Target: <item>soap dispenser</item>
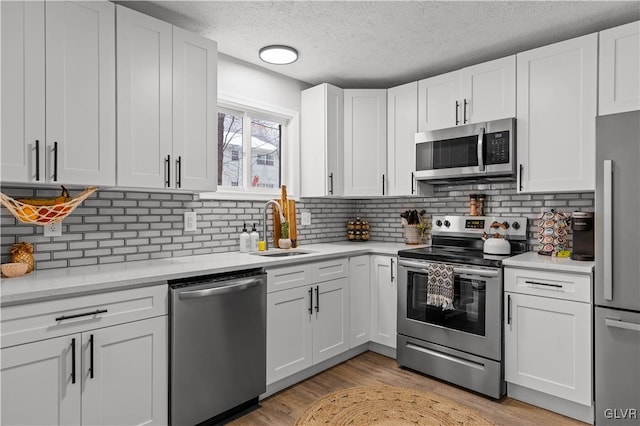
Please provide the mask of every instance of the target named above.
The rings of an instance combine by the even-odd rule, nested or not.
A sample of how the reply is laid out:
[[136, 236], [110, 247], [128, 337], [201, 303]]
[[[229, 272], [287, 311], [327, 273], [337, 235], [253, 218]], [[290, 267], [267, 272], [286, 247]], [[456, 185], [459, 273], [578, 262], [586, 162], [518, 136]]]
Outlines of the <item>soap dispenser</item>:
[[250, 236], [250, 247], [249, 251], [252, 252], [257, 252], [258, 250], [258, 245], [259, 235], [256, 229], [256, 226], [254, 222]]
[[242, 234], [240, 236], [240, 252], [246, 253], [250, 251], [250, 236], [248, 232], [247, 233], [246, 222], [243, 226]]

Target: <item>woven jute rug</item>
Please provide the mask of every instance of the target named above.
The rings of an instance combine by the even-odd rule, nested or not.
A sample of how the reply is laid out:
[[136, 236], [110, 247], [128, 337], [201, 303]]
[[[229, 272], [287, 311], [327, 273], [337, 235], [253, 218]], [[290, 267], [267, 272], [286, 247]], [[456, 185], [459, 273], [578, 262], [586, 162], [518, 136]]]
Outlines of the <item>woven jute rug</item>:
[[365, 386], [345, 389], [331, 393], [317, 400], [297, 420], [295, 426], [309, 426], [320, 425], [343, 426], [377, 425], [382, 426], [419, 425], [494, 425], [476, 412], [456, 402], [433, 393], [411, 389], [387, 386]]

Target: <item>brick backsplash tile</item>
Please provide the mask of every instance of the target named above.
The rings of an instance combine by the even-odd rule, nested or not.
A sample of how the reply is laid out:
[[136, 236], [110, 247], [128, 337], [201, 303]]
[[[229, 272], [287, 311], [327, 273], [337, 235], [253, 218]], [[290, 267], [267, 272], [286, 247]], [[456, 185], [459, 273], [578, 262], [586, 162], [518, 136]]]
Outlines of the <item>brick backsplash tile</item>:
[[[98, 192], [87, 200], [63, 222], [63, 236], [58, 238], [43, 237], [42, 227], [20, 224], [3, 208], [0, 217], [2, 236], [0, 241], [2, 262], [9, 262], [9, 249], [14, 243], [24, 241], [34, 244], [37, 269], [50, 269], [84, 265], [91, 265], [234, 251], [238, 249], [239, 235], [245, 222], [249, 228], [255, 223], [258, 231], [262, 235], [262, 209], [265, 201], [209, 200], [197, 201], [191, 193], [178, 193], [107, 190]], [[312, 224], [304, 227], [298, 222], [298, 239], [301, 246], [317, 242], [346, 241], [346, 223], [358, 216], [371, 223], [371, 240], [390, 242], [403, 242], [403, 237], [399, 214], [406, 209], [424, 209], [430, 214], [467, 214], [469, 193], [487, 193], [486, 214], [500, 215], [517, 214], [529, 217], [528, 240], [532, 249], [537, 244], [537, 227], [533, 221], [543, 210], [554, 209], [570, 212], [578, 209], [592, 211], [594, 203], [594, 192], [551, 194], [517, 194], [515, 183], [435, 185], [433, 197], [392, 197], [356, 200], [333, 198], [304, 198], [297, 201], [298, 221], [302, 212], [311, 212]], [[59, 196], [59, 190], [49, 189], [3, 188], [3, 192], [15, 197]], [[183, 229], [183, 214], [187, 211], [196, 211], [199, 229], [195, 232], [185, 233]], [[268, 212], [269, 232], [272, 231], [272, 213]]]

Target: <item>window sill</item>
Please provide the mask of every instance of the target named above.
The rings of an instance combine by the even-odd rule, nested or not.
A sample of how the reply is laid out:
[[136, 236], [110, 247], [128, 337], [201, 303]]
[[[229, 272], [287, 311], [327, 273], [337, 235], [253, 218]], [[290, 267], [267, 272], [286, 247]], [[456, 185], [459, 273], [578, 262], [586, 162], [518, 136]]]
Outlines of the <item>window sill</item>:
[[[207, 192], [196, 194], [198, 200], [232, 200], [255, 201], [267, 201], [271, 199], [280, 199], [280, 192], [278, 191], [272, 193], [229, 191], [218, 191], [216, 192]], [[291, 194], [287, 194], [287, 199], [297, 200], [300, 198]]]

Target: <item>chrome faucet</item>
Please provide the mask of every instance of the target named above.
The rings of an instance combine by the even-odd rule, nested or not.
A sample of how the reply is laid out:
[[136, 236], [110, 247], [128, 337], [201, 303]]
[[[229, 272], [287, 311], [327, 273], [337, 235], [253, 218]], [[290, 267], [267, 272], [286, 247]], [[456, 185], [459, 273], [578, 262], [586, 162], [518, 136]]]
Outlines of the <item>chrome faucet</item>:
[[277, 201], [271, 199], [265, 203], [264, 207], [263, 216], [263, 235], [265, 243], [265, 250], [268, 250], [269, 246], [267, 232], [267, 211], [270, 204], [272, 204], [276, 206], [279, 213], [280, 219], [281, 224], [286, 221], [282, 211], [281, 207]]

